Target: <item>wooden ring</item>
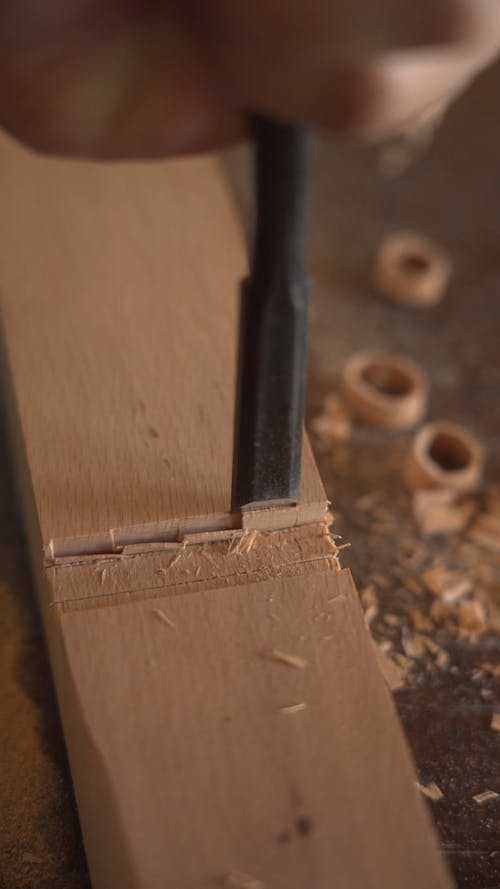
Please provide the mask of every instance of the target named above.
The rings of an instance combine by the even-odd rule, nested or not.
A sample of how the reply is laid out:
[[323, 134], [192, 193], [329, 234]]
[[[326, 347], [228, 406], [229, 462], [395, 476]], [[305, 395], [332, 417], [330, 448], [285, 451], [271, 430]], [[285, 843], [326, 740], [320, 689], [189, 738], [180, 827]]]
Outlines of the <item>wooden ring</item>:
[[425, 236], [409, 232], [401, 232], [388, 235], [381, 244], [376, 258], [374, 273], [375, 286], [380, 293], [401, 304], [425, 308], [433, 305], [440, 301], [446, 291], [451, 275], [452, 265], [450, 256], [443, 248]]
[[404, 469], [404, 476], [407, 486], [413, 490], [423, 488], [445, 488], [458, 492], [467, 492], [476, 489], [481, 479], [484, 459], [483, 448], [475, 437], [465, 428], [455, 423], [444, 421], [438, 421], [427, 424], [419, 430], [413, 440]]
[[428, 392], [428, 383], [425, 373], [416, 363], [407, 358], [378, 352], [361, 352], [353, 355], [346, 363], [343, 374], [345, 398], [353, 413], [369, 424], [392, 429], [410, 429], [422, 419], [427, 406]]

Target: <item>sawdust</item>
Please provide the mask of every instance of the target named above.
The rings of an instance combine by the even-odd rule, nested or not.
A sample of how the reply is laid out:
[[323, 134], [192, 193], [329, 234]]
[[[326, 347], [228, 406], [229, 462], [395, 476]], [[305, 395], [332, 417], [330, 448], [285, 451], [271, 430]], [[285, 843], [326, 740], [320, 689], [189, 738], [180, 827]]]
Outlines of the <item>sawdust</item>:
[[3, 889], [49, 889], [69, 887], [68, 874], [73, 873], [71, 889], [90, 889], [75, 808], [47, 662], [41, 643], [41, 630], [27, 572], [25, 551], [18, 547], [1, 547], [0, 554], [1, 571], [10, 573], [11, 582], [0, 585], [0, 697], [1, 701], [0, 736], [0, 749], [7, 767], [0, 769], [1, 828], [0, 835], [0, 884]]

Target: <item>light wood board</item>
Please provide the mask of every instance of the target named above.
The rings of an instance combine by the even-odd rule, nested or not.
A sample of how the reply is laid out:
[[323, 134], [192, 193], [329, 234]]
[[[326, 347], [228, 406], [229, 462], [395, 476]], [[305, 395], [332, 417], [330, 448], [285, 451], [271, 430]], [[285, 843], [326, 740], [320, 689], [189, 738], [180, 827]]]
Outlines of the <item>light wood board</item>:
[[[348, 572], [309, 573], [306, 569], [298, 576], [181, 595], [166, 595], [147, 601], [80, 610], [53, 609], [48, 622], [63, 704], [62, 712], [93, 883], [96, 889], [182, 889], [223, 886], [226, 874], [245, 872], [267, 889], [432, 889], [448, 886], [440, 856], [414, 777], [390, 697], [381, 679]], [[269, 656], [273, 648], [299, 656], [308, 662], [303, 670], [288, 666]], [[282, 708], [304, 703], [306, 708], [290, 713]], [[157, 616], [159, 608], [172, 626]]]
[[[2, 141], [0, 151], [3, 206], [0, 263], [5, 340], [11, 373], [10, 414], [48, 643], [94, 889], [196, 889], [239, 885], [228, 877], [243, 872], [255, 878], [251, 889], [446, 889], [449, 883], [388, 691], [383, 682], [349, 574], [337, 569], [336, 551], [322, 520], [326, 498], [308, 453], [301, 504], [281, 515], [292, 528], [265, 530], [265, 514], [243, 519], [243, 530], [223, 530], [234, 521], [228, 514], [235, 313], [232, 295], [244, 262], [238, 230], [216, 166], [209, 160], [146, 167], [103, 168], [38, 160]], [[299, 667], [282, 662], [273, 649], [304, 659]], [[39, 546], [51, 542], [44, 565]], [[160, 475], [167, 459], [171, 475]]]
[[[176, 539], [182, 532], [231, 527], [242, 520], [230, 514], [234, 378], [239, 282], [245, 272], [246, 261], [240, 229], [215, 159], [156, 164], [98, 164], [57, 161], [36, 157], [0, 135], [0, 291], [6, 344], [26, 446], [28, 465], [38, 507], [42, 541], [49, 555], [108, 552], [137, 541]], [[321, 519], [326, 507], [323, 490], [307, 444], [300, 507], [282, 515], [282, 524]], [[276, 523], [276, 514], [257, 512], [254, 519], [260, 527]]]

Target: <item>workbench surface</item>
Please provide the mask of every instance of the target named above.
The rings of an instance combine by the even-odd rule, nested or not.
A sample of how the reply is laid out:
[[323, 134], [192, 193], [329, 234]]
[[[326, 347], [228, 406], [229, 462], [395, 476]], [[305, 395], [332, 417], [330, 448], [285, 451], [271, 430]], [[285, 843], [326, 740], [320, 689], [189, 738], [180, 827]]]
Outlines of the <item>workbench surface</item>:
[[[390, 348], [421, 361], [431, 377], [430, 418], [452, 419], [471, 427], [485, 444], [488, 456], [486, 486], [500, 480], [500, 121], [498, 116], [500, 69], [487, 73], [449, 115], [429, 152], [398, 179], [384, 179], [379, 172], [380, 151], [330, 143], [320, 148], [314, 186], [311, 249], [313, 287], [308, 419], [320, 412], [325, 394], [338, 392], [340, 370], [351, 352], [365, 348]], [[81, 889], [89, 886], [78, 822], [33, 594], [3, 434], [0, 449], [0, 888], [5, 889]], [[436, 627], [433, 638], [449, 656], [449, 669], [433, 668], [428, 659], [415, 662], [395, 698], [423, 784], [437, 783], [444, 798], [431, 804], [444, 850], [460, 889], [494, 889], [500, 887], [499, 800], [480, 807], [471, 797], [485, 790], [500, 790], [494, 775], [499, 736], [490, 729], [495, 678], [481, 666], [500, 663], [499, 636], [487, 631], [473, 639], [459, 639]], [[343, 565], [351, 568], [359, 590], [371, 583], [376, 589], [381, 611], [371, 626], [376, 641], [390, 640], [394, 651], [401, 651], [401, 635], [411, 607], [425, 608], [401, 582], [402, 569], [415, 579], [438, 559], [454, 570], [467, 571], [461, 536], [424, 546], [411, 517], [410, 499], [401, 482], [400, 467], [409, 436], [391, 435], [355, 423], [351, 438], [316, 456], [336, 518], [334, 530], [353, 545], [343, 553]], [[451, 250], [455, 268], [449, 296], [437, 308], [421, 312], [402, 309], [374, 295], [371, 279], [372, 258], [385, 231], [411, 228], [428, 234]], [[241, 151], [223, 160], [241, 210], [248, 219], [248, 188]], [[477, 549], [477, 560], [486, 565], [494, 581], [490, 593], [500, 605], [500, 556]]]

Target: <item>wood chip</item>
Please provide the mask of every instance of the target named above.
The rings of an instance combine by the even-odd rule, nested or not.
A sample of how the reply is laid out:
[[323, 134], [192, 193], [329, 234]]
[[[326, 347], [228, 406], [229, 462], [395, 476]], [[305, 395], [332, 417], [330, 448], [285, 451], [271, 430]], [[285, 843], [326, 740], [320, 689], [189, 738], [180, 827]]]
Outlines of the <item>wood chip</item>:
[[500, 794], [494, 791], [488, 790], [473, 796], [473, 800], [479, 805], [482, 805], [486, 803], [500, 798]]
[[412, 660], [406, 656], [398, 652], [394, 654], [394, 659], [400, 667], [406, 671], [412, 667]]
[[437, 600], [431, 604], [430, 611], [430, 618], [437, 624], [447, 624], [454, 612], [453, 606], [446, 605], [439, 600]]
[[457, 615], [458, 623], [462, 630], [472, 633], [482, 633], [486, 628], [486, 616], [484, 607], [478, 600], [461, 602], [457, 608]]
[[256, 528], [242, 538], [242, 543], [240, 548], [240, 552], [247, 554], [251, 551], [254, 545], [256, 540], [259, 532]]
[[272, 649], [269, 655], [270, 658], [285, 665], [299, 669], [305, 669], [307, 665], [307, 660], [297, 655], [287, 653], [278, 649]]
[[472, 526], [468, 534], [468, 538], [479, 545], [494, 552], [500, 552], [500, 516], [490, 513], [483, 513]]
[[294, 714], [305, 710], [307, 706], [306, 702], [301, 702], [295, 704], [283, 707], [280, 708], [280, 712], [284, 714]]
[[402, 583], [406, 590], [415, 595], [421, 597], [423, 593], [423, 589], [421, 585], [415, 579], [410, 576], [406, 575], [401, 575], [400, 578]]
[[437, 596], [446, 604], [452, 604], [458, 601], [466, 595], [471, 592], [472, 586], [470, 578], [458, 572], [448, 571], [439, 567], [427, 571], [422, 575], [422, 579], [428, 591]]
[[399, 626], [401, 622], [399, 616], [389, 613], [384, 615], [384, 622], [388, 625], [394, 627]]
[[153, 613], [158, 620], [172, 628], [176, 627], [175, 623], [173, 622], [163, 610], [159, 609], [154, 609]]
[[378, 607], [378, 600], [375, 589], [372, 585], [368, 585], [361, 590], [360, 594], [360, 598], [364, 609], [366, 609], [373, 606]]
[[450, 656], [448, 652], [443, 649], [440, 649], [436, 656], [435, 660], [437, 665], [439, 669], [444, 671], [449, 669], [450, 663]]
[[425, 647], [429, 653], [433, 655], [437, 655], [441, 650], [438, 644], [431, 638], [427, 636], [422, 637]]
[[418, 659], [424, 656], [427, 650], [424, 638], [418, 634], [411, 634], [404, 631], [402, 639], [402, 645], [406, 656], [413, 659]]
[[326, 451], [336, 442], [348, 440], [351, 436], [352, 428], [351, 420], [347, 415], [334, 417], [326, 414], [322, 414], [312, 419], [310, 423], [310, 428], [315, 437], [320, 449]]
[[417, 608], [409, 608], [409, 614], [410, 618], [413, 625], [416, 630], [422, 632], [430, 632], [434, 629], [432, 621]]
[[490, 490], [488, 497], [487, 503], [488, 507], [488, 512], [500, 518], [500, 485], [494, 485]]
[[379, 614], [379, 610], [377, 606], [373, 605], [368, 607], [364, 613], [364, 620], [367, 627], [370, 628], [373, 622]]
[[369, 585], [360, 592], [360, 597], [364, 611], [364, 617], [367, 627], [370, 627], [374, 619], [378, 616], [379, 610], [377, 595], [373, 586]]
[[369, 511], [374, 508], [376, 504], [380, 501], [383, 496], [383, 491], [378, 489], [368, 493], [357, 499], [354, 503], [355, 508], [361, 511]]
[[467, 504], [460, 506], [455, 505], [457, 497], [454, 492], [444, 489], [424, 489], [418, 491], [414, 494], [412, 504], [413, 514], [420, 531], [425, 536], [456, 534], [464, 529], [471, 515], [473, 504]]
[[425, 796], [434, 801], [438, 801], [442, 799], [444, 795], [443, 793], [436, 783], [433, 782], [427, 785], [423, 785], [416, 781], [416, 784], [419, 789]]
[[181, 558], [182, 554], [182, 548], [181, 548], [177, 555], [174, 556], [174, 557], [168, 565], [169, 569], [174, 567]]
[[388, 687], [391, 691], [395, 691], [403, 686], [405, 676], [404, 671], [396, 662], [389, 658], [381, 645], [375, 645], [375, 652], [379, 668]]
[[265, 889], [264, 884], [262, 881], [250, 875], [240, 872], [227, 874], [224, 878], [222, 884], [225, 889]]
[[387, 590], [391, 586], [391, 582], [387, 577], [381, 574], [374, 574], [371, 579], [376, 586], [383, 590]]
[[500, 733], [500, 712], [497, 712], [492, 715], [490, 726], [490, 728], [494, 731], [499, 731]]

